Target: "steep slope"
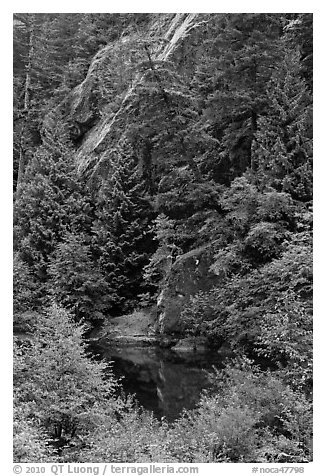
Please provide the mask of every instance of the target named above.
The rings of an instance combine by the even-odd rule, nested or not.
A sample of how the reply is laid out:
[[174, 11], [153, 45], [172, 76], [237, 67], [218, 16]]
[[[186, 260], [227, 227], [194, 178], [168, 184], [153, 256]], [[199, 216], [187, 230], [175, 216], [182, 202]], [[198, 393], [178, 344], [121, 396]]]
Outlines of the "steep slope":
[[[95, 126], [88, 132], [76, 154], [77, 169], [81, 173], [91, 166], [95, 159], [95, 167], [99, 166], [106, 148], [104, 143], [110, 139], [110, 135], [126, 108], [131, 97], [144, 78], [143, 72], [136, 72], [127, 88], [120, 96], [120, 103], [115, 111], [104, 111]], [[154, 15], [153, 22], [146, 35], [151, 49], [150, 54], [153, 61], [165, 62], [169, 59], [192, 29], [197, 27], [203, 21], [198, 14], [192, 14], [176, 13], [178, 14]], [[117, 53], [117, 47], [123, 49], [124, 45], [130, 45], [130, 41], [143, 41], [138, 37], [124, 37], [119, 44], [109, 45], [100, 50], [94, 58], [84, 81], [74, 89], [70, 97], [69, 114], [74, 121], [82, 124], [91, 123], [94, 118], [92, 107], [92, 98], [101, 69], [110, 68], [110, 61], [113, 55]], [[150, 42], [154, 37], [161, 39], [157, 42]]]

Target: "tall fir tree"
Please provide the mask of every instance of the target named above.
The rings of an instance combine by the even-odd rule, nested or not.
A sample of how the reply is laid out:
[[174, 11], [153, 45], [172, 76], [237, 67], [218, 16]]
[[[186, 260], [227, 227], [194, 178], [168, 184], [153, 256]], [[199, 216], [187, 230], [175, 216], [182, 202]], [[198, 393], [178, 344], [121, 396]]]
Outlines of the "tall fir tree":
[[93, 242], [94, 253], [98, 260], [99, 267], [104, 274], [109, 288], [109, 298], [111, 302], [111, 312], [116, 313], [130, 309], [137, 301], [137, 295], [143, 292], [142, 275], [142, 269], [148, 262], [148, 258], [152, 245], [152, 238], [150, 228], [150, 221], [152, 214], [151, 207], [144, 192], [145, 187], [134, 159], [128, 146], [110, 152], [110, 169], [107, 176], [103, 181], [99, 194], [96, 206], [96, 218], [93, 228], [94, 237]]
[[215, 178], [220, 182], [228, 183], [236, 176], [244, 172], [249, 167], [256, 168], [251, 152], [252, 141], [257, 128], [257, 122], [259, 115], [263, 113], [268, 102], [266, 91], [266, 84], [271, 76], [275, 65], [283, 56], [281, 39], [282, 31], [282, 15], [256, 13], [232, 14], [212, 15], [209, 22], [210, 28], [204, 42], [205, 48], [202, 58], [198, 63], [197, 70], [193, 80], [193, 86], [198, 90], [199, 96], [198, 100], [202, 112], [200, 121], [204, 130], [216, 140], [211, 142], [212, 153], [205, 155], [210, 162], [210, 169], [215, 171]]
[[254, 152], [258, 166], [257, 177], [261, 186], [271, 186], [280, 191], [289, 192], [296, 200], [307, 201], [312, 200], [312, 99], [304, 80], [300, 76], [301, 65], [299, 53], [294, 51], [289, 53], [267, 86], [267, 93], [269, 101], [268, 114], [264, 117], [259, 118], [257, 131], [255, 138]]
[[49, 282], [49, 289], [51, 294], [58, 303], [73, 313], [76, 320], [86, 319], [94, 324], [98, 321], [102, 321], [105, 317], [107, 309], [107, 302], [108, 286], [96, 263], [93, 258], [90, 248], [89, 241], [89, 237], [82, 234], [78, 235], [68, 232], [57, 246], [49, 266], [50, 281]]
[[48, 264], [57, 244], [67, 231], [78, 233], [90, 233], [93, 207], [91, 195], [85, 183], [76, 176], [75, 167], [73, 159], [73, 150], [68, 139], [65, 124], [58, 121], [53, 126], [52, 133], [43, 138], [43, 145], [38, 148], [27, 167], [19, 196], [15, 202], [14, 211], [14, 248], [20, 252], [20, 257], [29, 265], [34, 276], [41, 283], [45, 284], [48, 277]]

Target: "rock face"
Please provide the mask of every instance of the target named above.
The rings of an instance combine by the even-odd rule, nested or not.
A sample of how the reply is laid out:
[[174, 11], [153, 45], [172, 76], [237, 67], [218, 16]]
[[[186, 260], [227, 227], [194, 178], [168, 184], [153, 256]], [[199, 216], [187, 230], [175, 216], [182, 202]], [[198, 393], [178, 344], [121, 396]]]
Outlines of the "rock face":
[[113, 342], [116, 344], [136, 346], [144, 346], [156, 344], [159, 342], [159, 336], [156, 331], [157, 324], [156, 311], [155, 306], [141, 311], [134, 311], [133, 313], [111, 318], [100, 328], [92, 331], [89, 336], [89, 340], [102, 343]]
[[161, 333], [172, 333], [180, 331], [180, 315], [185, 305], [189, 300], [191, 296], [195, 295], [198, 291], [208, 291], [216, 284], [220, 278], [209, 270], [213, 260], [214, 249], [210, 244], [191, 251], [177, 258], [172, 267], [163, 289], [158, 299], [159, 329]]
[[204, 353], [208, 351], [207, 339], [202, 337], [185, 337], [187, 338], [180, 339], [176, 344], [171, 347], [174, 352], [181, 353], [189, 353], [187, 352], [196, 353]]
[[[144, 78], [143, 72], [137, 72], [123, 91], [113, 91], [112, 100], [116, 99], [115, 95], [120, 97], [120, 104], [115, 112], [106, 110], [102, 112], [102, 116], [94, 128], [89, 131], [76, 155], [76, 163], [81, 174], [90, 166], [100, 169], [102, 163], [106, 161], [106, 156], [109, 146], [117, 139], [115, 129], [125, 111], [127, 106], [136, 90]], [[151, 50], [153, 60], [163, 62], [171, 59], [171, 56], [182, 42], [188, 35], [189, 31], [195, 27], [198, 15], [197, 13], [178, 13], [174, 14], [166, 14], [155, 17], [147, 35], [159, 35], [165, 39]], [[72, 115], [75, 119], [82, 117], [83, 122], [91, 120], [91, 110], [89, 97], [93, 89], [94, 79], [104, 67], [106, 81], [108, 81], [108, 71], [110, 71], [110, 79], [114, 78], [114, 63], [112, 59], [113, 53], [112, 49], [116, 48], [115, 54], [123, 53], [124, 43], [129, 51], [128, 41], [139, 41], [137, 37], [130, 37], [124, 39], [114, 47], [108, 46], [102, 49], [94, 58], [86, 78], [73, 92]], [[109, 87], [113, 88], [116, 81], [112, 81]], [[120, 72], [119, 67], [117, 73], [121, 83]], [[108, 104], [111, 98], [107, 98]], [[118, 129], [118, 138], [120, 133]]]

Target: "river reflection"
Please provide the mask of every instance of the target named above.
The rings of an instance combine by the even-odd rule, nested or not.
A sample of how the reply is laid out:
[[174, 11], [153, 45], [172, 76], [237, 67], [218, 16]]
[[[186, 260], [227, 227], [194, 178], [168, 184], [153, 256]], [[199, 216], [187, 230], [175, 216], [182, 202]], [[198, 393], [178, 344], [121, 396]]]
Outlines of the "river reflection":
[[122, 346], [118, 347], [109, 346], [95, 349], [105, 360], [112, 362], [112, 368], [116, 377], [120, 378], [123, 389], [126, 393], [134, 394], [141, 405], [152, 412], [159, 418], [165, 416], [167, 420], [171, 421], [177, 418], [184, 409], [191, 409], [195, 407], [199, 399], [202, 390], [209, 387], [208, 371], [212, 370], [212, 366], [221, 367], [222, 357], [217, 354], [182, 353], [177, 353], [171, 350], [163, 349], [155, 346], [145, 347]]

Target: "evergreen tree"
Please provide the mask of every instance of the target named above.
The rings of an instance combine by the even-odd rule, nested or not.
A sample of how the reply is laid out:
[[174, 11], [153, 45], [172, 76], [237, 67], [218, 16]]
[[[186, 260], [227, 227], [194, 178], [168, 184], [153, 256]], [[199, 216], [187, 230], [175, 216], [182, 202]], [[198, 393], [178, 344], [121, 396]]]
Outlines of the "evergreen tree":
[[290, 45], [290, 49], [294, 49], [298, 48], [300, 53], [300, 67], [301, 77], [304, 78], [310, 92], [312, 93], [313, 89], [313, 13], [302, 13], [300, 14], [293, 14], [286, 26], [287, 39], [288, 39]]
[[34, 311], [41, 305], [41, 295], [36, 281], [29, 266], [21, 258], [18, 252], [15, 252], [13, 262], [13, 321], [14, 331], [23, 332], [32, 330], [34, 325]]
[[202, 128], [215, 139], [215, 148], [212, 140], [213, 149], [207, 158], [213, 153], [212, 159], [219, 162], [210, 166], [215, 168], [215, 177], [220, 181], [227, 183], [236, 176], [244, 172], [248, 167], [255, 168], [255, 164], [251, 153], [252, 141], [257, 128], [258, 117], [264, 112], [268, 101], [266, 93], [266, 85], [273, 71], [275, 65], [283, 56], [283, 48], [280, 40], [282, 35], [282, 19], [280, 15], [256, 13], [252, 14], [226, 14], [216, 16], [212, 15], [210, 19], [208, 34], [204, 43], [206, 51], [198, 65], [197, 70], [193, 83], [200, 95], [199, 103], [203, 113], [201, 120]]
[[135, 305], [137, 295], [143, 291], [142, 280], [142, 269], [148, 261], [148, 257], [152, 247], [151, 243], [150, 220], [152, 212], [144, 193], [144, 184], [139, 175], [137, 166], [128, 148], [121, 148], [110, 153], [110, 162], [111, 168], [106, 179], [102, 183], [96, 206], [96, 218], [93, 228], [94, 237], [93, 244], [95, 254], [100, 268], [104, 275], [109, 288], [109, 298], [113, 312], [123, 311]]
[[36, 39], [39, 28], [39, 25], [35, 14], [14, 14], [14, 59], [13, 63], [14, 79], [14, 184], [14, 188], [19, 194], [27, 163], [31, 157], [35, 147], [39, 142], [37, 110], [34, 99], [33, 94], [36, 88], [34, 75], [35, 71], [36, 47]]
[[155, 238], [158, 243], [158, 246], [154, 254], [151, 256], [150, 261], [144, 268], [144, 279], [152, 286], [156, 287], [161, 284], [168, 275], [173, 263], [178, 255], [182, 250], [175, 244], [176, 238], [175, 222], [162, 213], [155, 220]]
[[62, 241], [57, 246], [49, 267], [49, 273], [51, 277], [49, 284], [50, 291], [58, 303], [71, 311], [77, 320], [86, 319], [94, 322], [103, 319], [107, 304], [108, 285], [93, 260], [91, 255], [90, 246], [86, 244], [81, 235], [77, 236], [71, 233], [66, 233]]
[[312, 100], [304, 81], [300, 76], [300, 69], [299, 54], [290, 52], [266, 88], [269, 101], [268, 114], [258, 120], [258, 128], [255, 137], [255, 156], [258, 166], [257, 176], [261, 186], [271, 186], [280, 191], [289, 192], [296, 200], [308, 201], [312, 200]]
[[76, 175], [73, 160], [73, 152], [68, 140], [65, 125], [56, 123], [51, 134], [44, 138], [44, 143], [35, 153], [26, 170], [24, 181], [21, 187], [21, 191], [15, 203], [14, 212], [14, 247], [20, 251], [20, 256], [30, 267], [37, 280], [41, 283], [45, 283], [48, 277], [47, 270], [48, 263], [58, 241], [62, 239], [66, 231], [89, 233], [92, 221], [92, 200], [85, 183], [79, 180]]

